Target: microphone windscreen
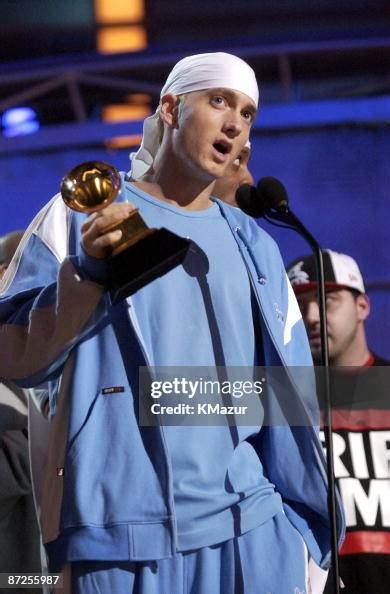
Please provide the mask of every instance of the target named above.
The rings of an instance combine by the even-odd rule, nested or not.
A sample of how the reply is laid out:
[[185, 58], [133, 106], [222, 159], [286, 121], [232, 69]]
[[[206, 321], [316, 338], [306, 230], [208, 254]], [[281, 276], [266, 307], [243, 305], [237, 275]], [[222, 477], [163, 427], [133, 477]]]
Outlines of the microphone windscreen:
[[242, 210], [247, 214], [252, 217], [258, 218], [264, 216], [265, 212], [265, 207], [264, 203], [258, 195], [257, 188], [249, 184], [241, 184], [235, 194], [237, 204], [241, 210]]
[[276, 178], [269, 176], [260, 179], [257, 185], [257, 190], [260, 200], [269, 208], [277, 209], [284, 206], [288, 206], [288, 197], [287, 192], [283, 184]]

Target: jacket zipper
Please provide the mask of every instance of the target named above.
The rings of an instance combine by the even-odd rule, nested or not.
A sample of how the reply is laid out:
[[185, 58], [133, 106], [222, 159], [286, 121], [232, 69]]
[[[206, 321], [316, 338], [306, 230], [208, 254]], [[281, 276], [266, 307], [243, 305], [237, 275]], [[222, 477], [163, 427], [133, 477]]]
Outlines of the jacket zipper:
[[[173, 478], [172, 471], [169, 460], [168, 448], [164, 431], [159, 418], [157, 421], [159, 427], [164, 449], [166, 467], [168, 478], [168, 502], [167, 502], [169, 511], [173, 524], [173, 543], [175, 551], [177, 550], [177, 521], [175, 513], [173, 490]], [[127, 309], [130, 323], [132, 326], [143, 355], [147, 367], [150, 371], [151, 366], [142, 335], [131, 298], [127, 297], [126, 301], [128, 305]]]

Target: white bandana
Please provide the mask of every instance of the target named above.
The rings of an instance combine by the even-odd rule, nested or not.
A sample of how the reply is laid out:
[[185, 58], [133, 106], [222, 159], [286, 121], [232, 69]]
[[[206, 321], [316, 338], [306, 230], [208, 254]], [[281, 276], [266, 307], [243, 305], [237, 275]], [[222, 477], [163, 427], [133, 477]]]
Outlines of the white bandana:
[[[180, 60], [174, 67], [168, 77], [166, 82], [161, 91], [160, 98], [169, 92], [176, 95], [213, 88], [228, 88], [245, 94], [252, 99], [257, 107], [259, 95], [255, 74], [251, 67], [241, 59], [228, 53], [218, 52], [193, 55]], [[159, 147], [159, 131], [158, 124], [160, 107], [158, 107], [155, 114], [145, 119], [143, 127], [143, 137], [139, 151], [130, 154], [131, 164], [131, 178], [135, 180], [143, 176], [152, 166]]]

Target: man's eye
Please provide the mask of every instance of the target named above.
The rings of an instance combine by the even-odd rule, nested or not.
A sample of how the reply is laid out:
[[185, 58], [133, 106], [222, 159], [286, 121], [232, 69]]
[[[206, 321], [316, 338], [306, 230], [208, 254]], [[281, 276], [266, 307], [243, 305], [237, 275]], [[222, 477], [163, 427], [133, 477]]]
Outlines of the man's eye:
[[242, 116], [247, 120], [250, 122], [254, 121], [253, 120], [253, 113], [250, 111], [246, 111], [246, 110], [242, 112]]
[[220, 105], [224, 104], [225, 100], [224, 97], [220, 96], [214, 96], [212, 99], [212, 100], [215, 104]]
[[336, 302], [336, 298], [332, 295], [326, 295], [326, 296], [325, 300], [327, 305], [330, 305]]

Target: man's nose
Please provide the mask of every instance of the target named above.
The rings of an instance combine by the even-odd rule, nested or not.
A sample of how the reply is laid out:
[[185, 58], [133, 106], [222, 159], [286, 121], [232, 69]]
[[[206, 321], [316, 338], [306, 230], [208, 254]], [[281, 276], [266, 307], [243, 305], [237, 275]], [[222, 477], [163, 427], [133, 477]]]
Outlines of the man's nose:
[[230, 113], [225, 122], [223, 127], [223, 131], [228, 137], [232, 139], [236, 137], [241, 133], [243, 129], [243, 125], [239, 115], [238, 114]]
[[251, 173], [246, 166], [244, 169], [242, 175], [240, 179], [239, 185], [246, 184], [254, 185], [254, 179]]
[[307, 325], [312, 325], [318, 323], [320, 319], [319, 314], [319, 307], [317, 301], [311, 301], [307, 304], [305, 314], [305, 321]]

